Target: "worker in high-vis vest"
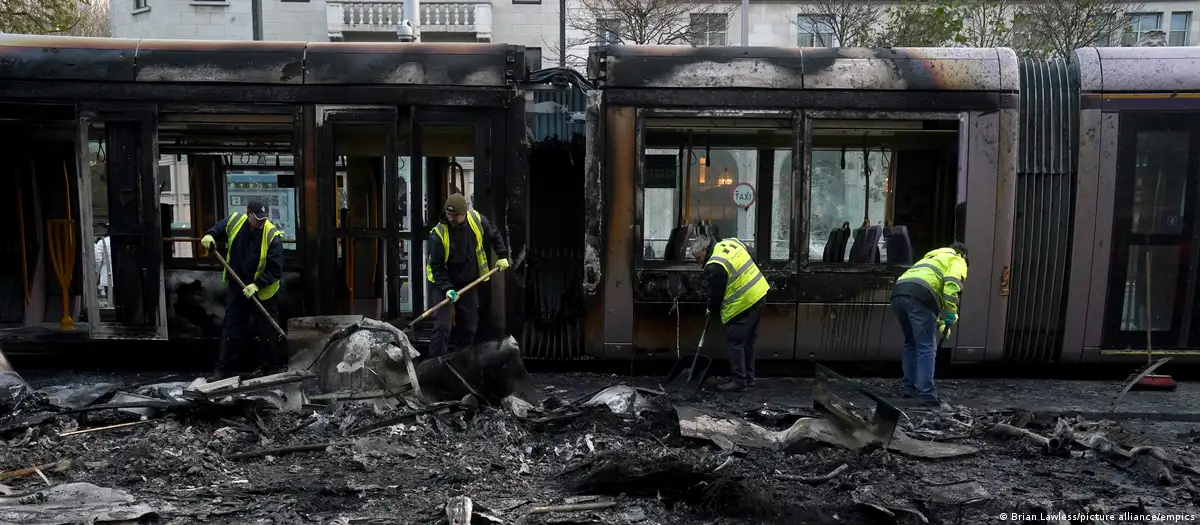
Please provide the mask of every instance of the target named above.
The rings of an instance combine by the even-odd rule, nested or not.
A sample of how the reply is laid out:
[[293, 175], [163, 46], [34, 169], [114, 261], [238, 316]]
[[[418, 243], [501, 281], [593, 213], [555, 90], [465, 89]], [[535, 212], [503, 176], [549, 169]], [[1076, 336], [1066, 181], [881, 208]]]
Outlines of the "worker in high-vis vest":
[[891, 305], [905, 338], [902, 356], [901, 396], [919, 398], [923, 405], [938, 406], [942, 404], [934, 385], [934, 373], [937, 349], [941, 337], [949, 336], [949, 329], [958, 319], [960, 297], [968, 270], [967, 249], [964, 244], [955, 242], [948, 247], [931, 251], [898, 278], [891, 294]]
[[715, 389], [720, 392], [740, 392], [755, 384], [755, 361], [754, 350], [766, 294], [771, 288], [751, 256], [746, 246], [735, 237], [717, 241], [700, 232], [691, 243], [694, 258], [704, 264], [708, 315], [718, 316], [725, 326], [726, 346], [732, 377], [726, 382], [716, 385]]
[[431, 289], [430, 306], [447, 297], [453, 304], [453, 308], [442, 308], [434, 313], [435, 322], [429, 348], [429, 357], [436, 357], [450, 352], [452, 346], [456, 351], [473, 344], [478, 325], [479, 315], [478, 293], [468, 292], [460, 296], [458, 290], [474, 281], [489, 271], [488, 248], [496, 255], [495, 267], [503, 271], [509, 267], [507, 248], [497, 228], [478, 211], [469, 210], [465, 196], [458, 192], [447, 197], [442, 218], [430, 231], [426, 277]]
[[227, 284], [221, 344], [215, 370], [209, 381], [217, 381], [234, 375], [233, 367], [245, 346], [249, 344], [256, 346], [260, 365], [251, 375], [256, 377], [286, 371], [286, 365], [282, 361], [280, 335], [251, 302], [254, 296], [278, 323], [278, 294], [283, 271], [283, 233], [270, 220], [267, 206], [261, 202], [249, 202], [245, 212], [234, 212], [228, 217], [219, 221], [207, 231], [201, 242], [206, 251], [216, 249], [217, 240], [224, 241], [227, 248], [224, 256], [231, 269], [246, 287], [242, 287], [222, 270], [222, 278]]

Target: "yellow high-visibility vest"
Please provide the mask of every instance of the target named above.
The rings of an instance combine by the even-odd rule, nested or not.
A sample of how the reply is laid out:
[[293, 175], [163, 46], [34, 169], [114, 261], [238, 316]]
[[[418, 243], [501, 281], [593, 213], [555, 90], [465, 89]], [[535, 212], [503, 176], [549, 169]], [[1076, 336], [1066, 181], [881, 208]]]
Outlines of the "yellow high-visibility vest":
[[[475, 209], [467, 212], [467, 221], [475, 237], [476, 243], [476, 248], [475, 252], [478, 264], [480, 277], [488, 272], [487, 254], [483, 246], [483, 240], [481, 224], [482, 220], [481, 216]], [[443, 263], [448, 262], [450, 250], [447, 225], [439, 222], [430, 232], [437, 235], [443, 247], [444, 254]], [[435, 279], [433, 275], [432, 266], [427, 262], [426, 268], [427, 280], [432, 283]], [[489, 281], [490, 277], [483, 280]]]
[[764, 297], [771, 288], [743, 244], [737, 238], [729, 238], [716, 243], [706, 264], [719, 264], [727, 273], [727, 282], [721, 309], [722, 323], [727, 323], [731, 319], [752, 306]]
[[941, 247], [930, 252], [898, 278], [896, 284], [905, 283], [916, 283], [930, 291], [938, 302], [940, 314], [952, 313], [957, 316], [961, 291], [967, 275], [967, 263], [954, 249]]
[[[282, 238], [283, 234], [268, 220], [264, 222], [259, 261], [253, 279], [257, 280], [264, 270], [271, 241], [276, 237]], [[226, 225], [227, 247], [226, 260], [229, 261], [234, 240], [248, 217], [235, 211], [229, 218]], [[269, 285], [258, 290], [255, 296], [260, 300], [265, 300], [274, 296], [280, 288], [280, 281], [277, 280]], [[223, 270], [222, 277], [223, 282], [227, 279], [226, 270]]]

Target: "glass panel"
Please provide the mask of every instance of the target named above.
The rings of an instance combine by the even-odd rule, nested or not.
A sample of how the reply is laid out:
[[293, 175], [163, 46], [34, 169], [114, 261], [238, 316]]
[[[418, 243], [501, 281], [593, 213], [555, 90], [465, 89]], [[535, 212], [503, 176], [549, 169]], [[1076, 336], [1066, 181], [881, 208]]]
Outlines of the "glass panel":
[[[668, 247], [672, 232], [682, 225], [705, 221], [711, 224], [719, 238], [739, 238], [751, 251], [757, 247], [757, 216], [760, 208], [759, 181], [760, 169], [773, 170], [772, 166], [760, 166], [760, 162], [774, 163], [777, 158], [785, 157], [792, 140], [790, 119], [649, 118], [646, 122], [646, 148], [644, 152], [641, 179], [643, 191], [642, 230], [644, 259], [692, 260], [685, 239], [678, 239], [681, 243]], [[790, 225], [784, 224], [779, 231], [785, 239]], [[760, 158], [762, 149], [770, 152]], [[782, 148], [783, 156], [773, 152]]]
[[1189, 133], [1182, 131], [1146, 131], [1137, 133], [1136, 157], [1131, 232], [1141, 234], [1179, 234], [1183, 232], [1183, 218], [1187, 192], [1188, 174]]
[[1191, 13], [1189, 12], [1174, 12], [1171, 17], [1171, 31], [1187, 31], [1189, 25]]
[[[868, 162], [863, 163], [864, 155], [862, 151], [823, 149], [813, 149], [812, 154], [812, 175], [809, 220], [809, 260], [820, 260], [832, 231], [848, 226], [852, 229], [883, 223], [887, 212], [889, 160], [889, 151], [871, 150], [867, 156]], [[886, 261], [885, 251], [881, 245], [881, 259]]]
[[[664, 149], [647, 149], [644, 160], [643, 229], [643, 255], [645, 259], [663, 259], [670, 234], [673, 228], [679, 225], [678, 212], [678, 195], [679, 181], [682, 176], [677, 162], [679, 158], [676, 152]], [[697, 158], [690, 161], [693, 178], [699, 170]]]
[[1170, 331], [1175, 314], [1181, 257], [1187, 257], [1180, 246], [1130, 246], [1121, 319], [1121, 331]]
[[773, 198], [771, 213], [771, 239], [770, 258], [774, 261], [784, 261], [791, 260], [790, 240], [792, 235], [792, 205], [794, 198], [792, 156], [791, 151], [787, 149], [777, 149], [774, 153], [774, 176], [772, 191]]
[[1169, 33], [1168, 42], [1168, 46], [1187, 46], [1187, 33], [1180, 31], [1173, 31]]

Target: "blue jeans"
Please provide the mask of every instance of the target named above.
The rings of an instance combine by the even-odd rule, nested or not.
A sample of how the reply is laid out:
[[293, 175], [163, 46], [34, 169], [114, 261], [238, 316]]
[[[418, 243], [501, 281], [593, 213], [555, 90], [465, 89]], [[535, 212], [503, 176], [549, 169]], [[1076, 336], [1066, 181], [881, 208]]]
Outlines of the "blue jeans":
[[902, 364], [903, 376], [901, 384], [905, 393], [914, 393], [925, 399], [932, 399], [937, 397], [933, 379], [935, 369], [937, 337], [937, 313], [915, 298], [908, 296], [897, 296], [892, 298], [891, 305], [905, 337], [902, 356]]

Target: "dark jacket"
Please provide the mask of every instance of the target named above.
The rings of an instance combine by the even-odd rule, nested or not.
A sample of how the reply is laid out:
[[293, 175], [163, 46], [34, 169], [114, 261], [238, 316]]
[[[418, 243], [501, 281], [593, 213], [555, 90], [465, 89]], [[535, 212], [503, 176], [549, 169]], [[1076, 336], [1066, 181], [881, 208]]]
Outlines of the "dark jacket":
[[[259, 279], [253, 279], [258, 267], [262, 241], [263, 229], [254, 229], [247, 221], [238, 232], [232, 246], [229, 247], [227, 262], [241, 280], [248, 285], [253, 281], [260, 289], [282, 279], [283, 257], [282, 238], [277, 236], [273, 239], [268, 248], [266, 263]], [[227, 218], [219, 221], [205, 233], [219, 241], [227, 242], [226, 231]], [[228, 281], [230, 286], [238, 286], [231, 277]]]
[[[443, 295], [450, 290], [460, 288], [472, 282], [480, 276], [478, 265], [475, 255], [476, 242], [474, 233], [466, 220], [460, 225], [451, 225], [444, 217], [440, 222], [447, 225], [448, 230], [447, 234], [450, 244], [449, 259], [445, 259], [445, 250], [440, 239], [430, 228], [429, 247], [429, 262], [434, 278], [434, 287]], [[490, 247], [498, 258], [508, 258], [508, 250], [497, 228], [484, 216], [479, 214], [485, 250]]]
[[936, 313], [939, 311], [938, 301], [934, 295], [926, 288], [917, 283], [909, 282], [899, 282], [893, 288], [891, 296], [893, 298], [900, 296], [908, 296], [915, 299]]
[[707, 308], [710, 313], [719, 318], [727, 284], [728, 277], [723, 267], [719, 264], [706, 264], [704, 268], [705, 282], [705, 288], [707, 303]]

